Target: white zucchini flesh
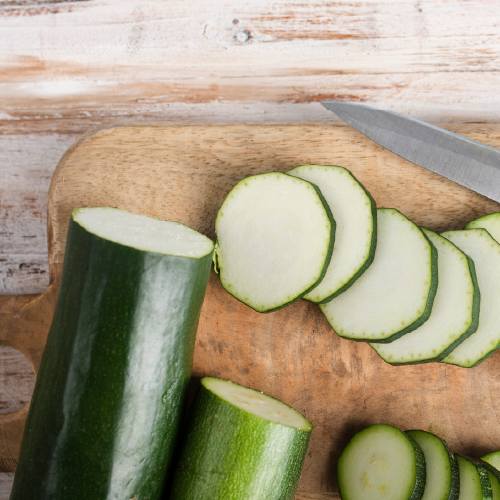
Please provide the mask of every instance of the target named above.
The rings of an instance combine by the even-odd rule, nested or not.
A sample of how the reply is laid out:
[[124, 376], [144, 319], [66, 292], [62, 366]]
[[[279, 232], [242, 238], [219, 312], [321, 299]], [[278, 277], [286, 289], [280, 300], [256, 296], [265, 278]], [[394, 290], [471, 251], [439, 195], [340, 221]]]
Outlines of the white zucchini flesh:
[[488, 475], [488, 478], [490, 482], [492, 491], [492, 494], [493, 500], [500, 500], [500, 482], [496, 476], [489, 470], [487, 471]]
[[406, 364], [426, 362], [443, 359], [455, 348], [469, 336], [476, 331], [478, 324], [480, 297], [474, 267], [474, 263], [469, 260], [466, 255], [447, 239], [429, 230], [421, 228], [438, 251], [438, 279], [439, 283], [431, 314], [428, 320], [420, 327], [389, 344], [370, 343], [371, 347], [387, 362], [393, 364]]
[[268, 421], [306, 431], [312, 430], [312, 425], [307, 419], [294, 409], [284, 403], [265, 394], [224, 380], [206, 377], [204, 380], [205, 387], [225, 401], [234, 406], [246, 412]]
[[481, 460], [488, 463], [500, 471], [500, 451], [497, 451], [490, 453], [482, 457], [481, 456]]
[[486, 229], [491, 236], [498, 242], [500, 243], [500, 212], [496, 212], [498, 213], [494, 213], [480, 217], [468, 223], [465, 227], [465, 229], [476, 229], [481, 228]]
[[481, 300], [478, 329], [447, 356], [442, 362], [465, 367], [475, 366], [498, 349], [500, 344], [500, 246], [485, 229], [472, 229], [459, 231], [449, 231], [441, 234], [474, 260], [478, 283], [481, 294]]
[[419, 430], [414, 431], [406, 431], [406, 433], [415, 440], [422, 450], [424, 454], [426, 466], [426, 480], [424, 492], [422, 500], [458, 500], [460, 482], [458, 465], [455, 457], [444, 441], [438, 437], [431, 433]]
[[459, 467], [460, 475], [460, 493], [459, 500], [483, 500], [483, 496], [480, 478], [477, 468], [470, 462], [464, 458], [458, 455], [456, 456]]
[[369, 194], [350, 172], [343, 167], [318, 165], [303, 165], [290, 170], [288, 174], [311, 182], [319, 187], [331, 210], [336, 223], [335, 243], [331, 261], [324, 278], [321, 283], [310, 292], [302, 298], [318, 303], [327, 302], [347, 289], [359, 278], [372, 262], [374, 257], [376, 244], [376, 204]]
[[335, 231], [335, 223], [328, 207], [318, 188], [309, 182], [285, 174], [273, 172], [245, 178], [236, 185], [228, 195], [219, 210], [215, 224], [217, 239], [214, 261], [219, 272], [222, 285], [231, 295], [259, 312], [269, 312], [280, 308], [298, 299], [315, 287], [323, 278], [331, 258]]
[[418, 445], [401, 431], [389, 425], [377, 424], [362, 431], [354, 436], [343, 451], [339, 459], [337, 467], [339, 489], [342, 500], [420, 500], [424, 489], [425, 481], [425, 461], [424, 456]]
[[437, 253], [435, 248], [416, 225], [395, 209], [378, 209], [377, 220], [377, 249], [373, 263], [359, 279], [346, 291], [326, 304], [321, 304], [320, 308], [332, 327], [339, 336], [356, 340], [383, 342], [390, 342], [417, 328], [429, 317], [437, 287]]
[[178, 222], [165, 221], [131, 213], [116, 208], [106, 207], [75, 209], [73, 213], [74, 220], [90, 232], [104, 239], [140, 250], [163, 254], [186, 257], [199, 258], [213, 251], [213, 241], [194, 230]]

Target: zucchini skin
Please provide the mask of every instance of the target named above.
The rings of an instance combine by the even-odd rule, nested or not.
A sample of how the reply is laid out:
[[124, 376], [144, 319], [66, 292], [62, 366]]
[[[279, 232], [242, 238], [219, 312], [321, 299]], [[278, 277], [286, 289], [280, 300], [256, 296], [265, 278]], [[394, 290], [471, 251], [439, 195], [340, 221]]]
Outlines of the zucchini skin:
[[292, 500], [298, 485], [312, 430], [301, 430], [271, 422], [246, 412], [230, 404], [203, 386], [203, 380], [197, 391], [187, 422], [180, 453], [175, 468], [169, 500]]
[[72, 219], [70, 223], [60, 292], [25, 426], [19, 463], [10, 500], [87, 499], [91, 498], [152, 500], [160, 497], [165, 487], [167, 470], [171, 464], [181, 425], [185, 400], [191, 372], [196, 330], [211, 267], [211, 253], [199, 259], [166, 255], [142, 251], [115, 243], [92, 234]]

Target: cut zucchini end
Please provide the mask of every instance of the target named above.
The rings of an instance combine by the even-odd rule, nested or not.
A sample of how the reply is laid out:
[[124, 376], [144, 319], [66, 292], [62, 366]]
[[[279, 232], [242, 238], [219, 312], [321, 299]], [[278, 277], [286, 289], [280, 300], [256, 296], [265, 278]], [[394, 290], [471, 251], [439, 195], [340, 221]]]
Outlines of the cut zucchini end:
[[306, 432], [312, 432], [313, 426], [309, 421], [293, 408], [263, 393], [244, 387], [232, 382], [210, 377], [204, 377], [201, 382], [205, 388], [223, 400], [247, 413], [254, 415], [267, 421], [293, 428]]
[[178, 222], [166, 221], [132, 213], [112, 207], [95, 207], [91, 208], [78, 208], [73, 210], [72, 219], [87, 231], [99, 237], [116, 243], [143, 251], [175, 256], [185, 257], [198, 259], [210, 254], [214, 249], [214, 244], [212, 240], [192, 229]]

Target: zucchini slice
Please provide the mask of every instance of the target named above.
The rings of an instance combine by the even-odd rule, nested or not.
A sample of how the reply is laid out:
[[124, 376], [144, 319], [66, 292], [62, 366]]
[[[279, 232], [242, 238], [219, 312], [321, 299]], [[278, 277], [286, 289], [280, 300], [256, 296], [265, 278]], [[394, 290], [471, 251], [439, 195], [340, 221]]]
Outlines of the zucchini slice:
[[342, 500], [421, 500], [424, 490], [426, 479], [426, 470], [424, 454], [416, 442], [410, 437], [396, 428], [386, 424], [376, 424], [362, 431], [354, 436], [343, 451], [339, 459], [337, 466], [339, 490]]
[[496, 451], [491, 453], [490, 453], [480, 458], [483, 460], [483, 461], [491, 465], [496, 469], [500, 471], [500, 451]]
[[292, 500], [299, 481], [313, 426], [297, 411], [281, 402], [264, 394], [227, 381], [205, 377], [198, 388], [187, 422], [183, 440], [173, 479], [173, 485], [170, 498], [177, 500], [251, 500], [255, 499], [278, 500]]
[[373, 263], [366, 271], [347, 291], [325, 304], [321, 304], [320, 308], [330, 324], [338, 335], [347, 339], [384, 343], [391, 342], [416, 329], [424, 323], [430, 315], [437, 288], [437, 252], [434, 246], [417, 226], [398, 211], [384, 208], [378, 209], [377, 222], [377, 249]]
[[493, 500], [491, 484], [489, 480], [487, 469], [481, 465], [479, 462], [472, 459], [467, 459], [456, 454], [456, 458], [459, 466], [460, 478], [460, 491], [459, 500]]
[[449, 231], [441, 234], [474, 260], [478, 283], [481, 291], [481, 302], [479, 320], [478, 330], [452, 351], [442, 362], [465, 367], [471, 367], [475, 366], [495, 352], [500, 346], [500, 246], [485, 229], [472, 229], [459, 231]]
[[476, 229], [481, 228], [486, 229], [493, 239], [500, 243], [500, 212], [496, 212], [498, 213], [494, 213], [480, 217], [468, 223], [465, 227], [465, 229]]
[[73, 211], [69, 227], [61, 286], [57, 304], [27, 417], [20, 457], [12, 492], [11, 500], [56, 499], [159, 499], [162, 494], [180, 430], [191, 371], [196, 330], [210, 271], [214, 244], [208, 238], [179, 223], [162, 221], [112, 208], [84, 208]]
[[494, 474], [487, 466], [487, 470], [488, 478], [490, 482], [491, 485], [492, 495], [493, 500], [500, 500], [500, 485], [499, 476]]
[[438, 252], [438, 274], [439, 284], [430, 317], [422, 326], [412, 332], [389, 344], [370, 343], [371, 347], [387, 362], [394, 365], [422, 363], [444, 359], [457, 346], [477, 330], [479, 319], [480, 294], [473, 261], [447, 239], [427, 229], [421, 228], [424, 233], [435, 246]]
[[450, 449], [445, 441], [431, 433], [419, 430], [412, 430], [405, 433], [415, 440], [422, 450], [424, 454], [426, 466], [426, 483], [422, 500], [459, 500], [460, 479], [458, 464], [454, 454]]
[[490, 481], [492, 490], [493, 500], [500, 500], [500, 469], [499, 471], [500, 463], [500, 452], [493, 452], [481, 458], [481, 462], [488, 471], [488, 477]]
[[220, 275], [222, 286], [237, 299], [259, 312], [270, 312], [281, 308], [297, 300], [317, 286], [324, 277], [332, 254], [335, 232], [335, 223], [330, 210], [319, 189], [309, 182], [281, 173], [273, 172], [245, 178], [236, 185], [228, 195], [219, 210], [216, 218], [215, 227], [217, 235], [215, 263]]
[[331, 260], [325, 276], [321, 283], [302, 298], [318, 303], [325, 303], [347, 290], [363, 273], [374, 260], [377, 238], [377, 221], [376, 204], [370, 194], [356, 178], [346, 169], [338, 166], [306, 165], [294, 168], [286, 173], [313, 183], [319, 187], [331, 210], [336, 223], [335, 243]]

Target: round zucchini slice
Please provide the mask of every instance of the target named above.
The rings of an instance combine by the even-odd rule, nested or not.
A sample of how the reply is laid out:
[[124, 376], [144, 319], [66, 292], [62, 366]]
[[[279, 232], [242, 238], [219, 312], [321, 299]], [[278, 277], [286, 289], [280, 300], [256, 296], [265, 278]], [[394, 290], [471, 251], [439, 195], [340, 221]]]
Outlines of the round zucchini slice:
[[376, 204], [370, 194], [356, 178], [346, 169], [338, 166], [310, 165], [303, 165], [295, 168], [286, 173], [313, 183], [319, 187], [331, 210], [336, 223], [335, 243], [331, 260], [325, 276], [321, 283], [302, 298], [318, 303], [325, 303], [347, 290], [366, 270], [374, 260], [377, 238], [377, 219]]
[[332, 254], [335, 232], [335, 223], [330, 210], [319, 189], [309, 182], [281, 173], [273, 172], [245, 178], [237, 184], [227, 196], [217, 214], [215, 226], [217, 237], [215, 256], [215, 266], [219, 273], [222, 286], [234, 297], [259, 312], [270, 312], [281, 308], [299, 299], [318, 285], [324, 277]]
[[424, 453], [412, 438], [393, 426], [382, 424], [376, 424], [360, 432], [354, 436], [343, 451], [339, 459], [337, 467], [339, 490], [342, 500], [421, 500], [425, 486], [426, 472]]
[[340, 336], [348, 339], [381, 343], [391, 342], [421, 326], [430, 316], [437, 287], [437, 252], [434, 246], [416, 225], [395, 209], [378, 209], [377, 222], [377, 248], [374, 261], [362, 276], [346, 291], [326, 304], [320, 304], [321, 310], [336, 333]]
[[438, 251], [438, 274], [439, 284], [430, 317], [422, 326], [395, 341], [388, 344], [370, 343], [371, 347], [387, 362], [394, 365], [422, 363], [442, 360], [462, 342], [477, 330], [479, 321], [480, 294], [476, 276], [474, 262], [447, 239], [427, 229], [421, 228], [424, 233], [434, 245]]
[[468, 223], [465, 227], [465, 229], [475, 229], [482, 228], [488, 231], [488, 232], [496, 241], [500, 243], [500, 212], [496, 212], [498, 213], [494, 213], [480, 217]]
[[412, 430], [405, 433], [415, 440], [422, 450], [424, 454], [426, 465], [426, 483], [422, 500], [457, 500], [459, 496], [460, 481], [458, 464], [454, 454], [450, 449], [445, 441], [431, 433], [419, 430]]
[[479, 323], [477, 330], [450, 353], [442, 362], [465, 367], [473, 367], [494, 353], [500, 346], [500, 246], [485, 229], [468, 229], [470, 230], [452, 231], [445, 232], [441, 235], [448, 239], [474, 260], [475, 267], [481, 296]]
[[279, 500], [292, 500], [298, 485], [313, 426], [300, 413], [283, 403], [264, 394], [224, 380], [204, 377], [198, 389], [188, 419], [178, 461], [174, 472], [173, 485], [170, 498], [177, 500], [251, 500], [256, 499]]
[[459, 500], [492, 500], [493, 496], [487, 469], [474, 459], [467, 459], [461, 456], [457, 455], [456, 456], [459, 467], [460, 479], [460, 491]]
[[496, 469], [500, 471], [500, 451], [496, 451], [488, 454], [480, 458], [483, 460], [483, 461], [491, 465]]

